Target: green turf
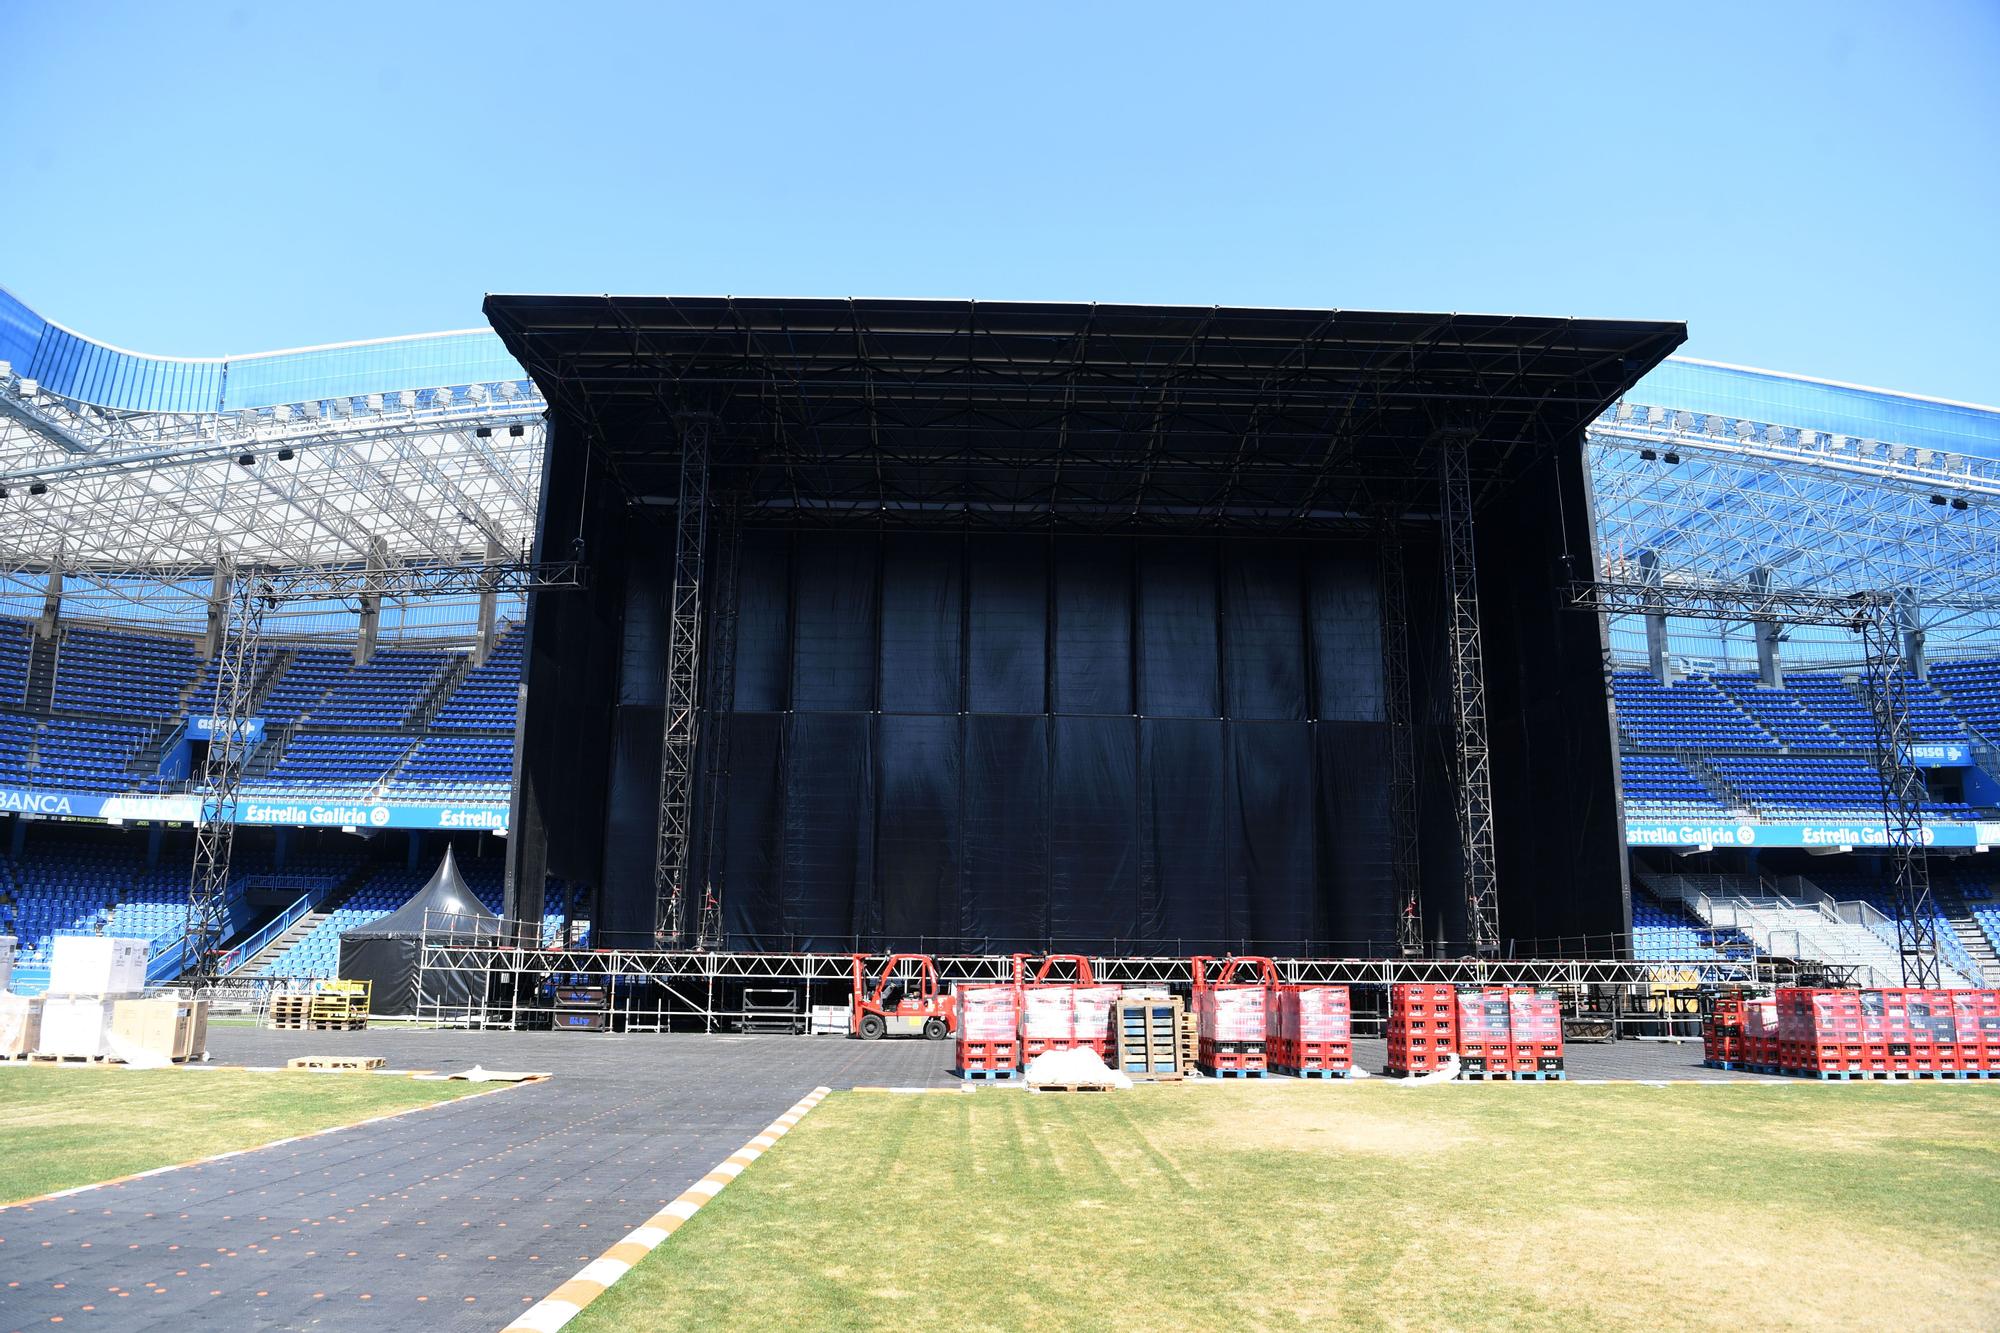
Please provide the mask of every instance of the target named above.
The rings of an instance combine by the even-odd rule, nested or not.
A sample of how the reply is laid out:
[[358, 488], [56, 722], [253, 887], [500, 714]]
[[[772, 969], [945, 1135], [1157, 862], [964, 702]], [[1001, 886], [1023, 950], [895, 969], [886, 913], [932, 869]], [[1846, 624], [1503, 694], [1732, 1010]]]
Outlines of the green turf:
[[130, 1070], [112, 1067], [67, 1068], [29, 1065], [0, 1068], [0, 1204], [17, 1200], [456, 1097], [475, 1089], [466, 1083], [427, 1082], [368, 1074], [321, 1074], [203, 1069]]
[[647, 1329], [1438, 1328], [1666, 1329], [1729, 1323], [1761, 1328], [1975, 1326], [2000, 1309], [2000, 1085], [1456, 1085], [1429, 1089], [1288, 1083], [1144, 1087], [1127, 1094], [1041, 1095], [994, 1089], [962, 1097], [837, 1093], [571, 1325], [575, 1333], [638, 1333]]

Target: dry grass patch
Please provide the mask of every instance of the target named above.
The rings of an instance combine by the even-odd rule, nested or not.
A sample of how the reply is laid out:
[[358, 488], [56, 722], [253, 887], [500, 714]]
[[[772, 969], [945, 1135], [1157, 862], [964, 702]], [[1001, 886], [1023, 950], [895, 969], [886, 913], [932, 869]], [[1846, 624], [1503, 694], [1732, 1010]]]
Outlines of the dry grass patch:
[[1395, 1087], [1282, 1083], [1140, 1088], [1129, 1094], [1067, 1098], [991, 1089], [964, 1098], [837, 1094], [572, 1326], [587, 1333], [665, 1328], [1515, 1328], [1652, 1329], [1732, 1322], [1763, 1328], [1972, 1326], [2000, 1302], [2000, 1088], [1983, 1086]]

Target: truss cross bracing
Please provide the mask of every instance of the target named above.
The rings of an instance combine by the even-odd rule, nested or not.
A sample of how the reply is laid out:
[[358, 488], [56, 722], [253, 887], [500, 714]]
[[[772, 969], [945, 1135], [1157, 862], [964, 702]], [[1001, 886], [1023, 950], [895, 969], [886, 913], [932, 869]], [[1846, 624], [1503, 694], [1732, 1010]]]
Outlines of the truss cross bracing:
[[711, 422], [705, 415], [690, 415], [680, 421], [680, 466], [675, 522], [674, 576], [670, 594], [658, 828], [654, 877], [655, 893], [654, 938], [659, 944], [677, 946], [686, 942], [689, 910], [693, 803], [701, 719], [700, 682], [703, 578], [709, 520], [709, 465]]
[[220, 974], [219, 959], [227, 928], [226, 911], [235, 830], [234, 809], [249, 745], [245, 733], [251, 703], [262, 622], [272, 602], [265, 584], [253, 573], [224, 558], [217, 581], [227, 590], [229, 612], [218, 652], [213, 726], [200, 777], [201, 815], [196, 827], [187, 916], [180, 957], [184, 977], [198, 985], [214, 982]]

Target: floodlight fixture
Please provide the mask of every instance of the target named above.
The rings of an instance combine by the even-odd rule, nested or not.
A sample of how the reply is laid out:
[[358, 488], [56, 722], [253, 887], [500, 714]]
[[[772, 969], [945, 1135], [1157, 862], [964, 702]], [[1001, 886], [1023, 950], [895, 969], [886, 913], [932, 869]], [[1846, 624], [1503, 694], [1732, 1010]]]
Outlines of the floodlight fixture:
[[246, 452], [239, 455], [236, 460], [239, 466], [246, 468], [254, 466], [257, 461], [256, 457], [254, 453]]
[[41, 496], [47, 493], [49, 488], [47, 484], [42, 482], [33, 482], [29, 488], [31, 496]]
[[285, 462], [291, 461], [295, 456], [295, 451], [289, 447], [283, 447], [278, 450], [277, 457], [278, 461]]
[[525, 434], [525, 429], [521, 424], [517, 423], [509, 426], [508, 433], [510, 437], [519, 438]]

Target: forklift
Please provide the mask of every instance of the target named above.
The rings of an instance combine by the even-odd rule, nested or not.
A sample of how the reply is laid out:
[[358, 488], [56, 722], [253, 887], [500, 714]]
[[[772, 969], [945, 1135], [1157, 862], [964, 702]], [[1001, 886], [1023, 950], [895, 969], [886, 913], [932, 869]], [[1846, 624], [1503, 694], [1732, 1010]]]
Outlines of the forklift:
[[869, 954], [851, 954], [852, 986], [850, 1037], [873, 1041], [886, 1035], [919, 1036], [932, 1041], [948, 1039], [956, 1027], [956, 999], [940, 989], [935, 963], [929, 955], [899, 953], [886, 957], [871, 986], [866, 971]]

